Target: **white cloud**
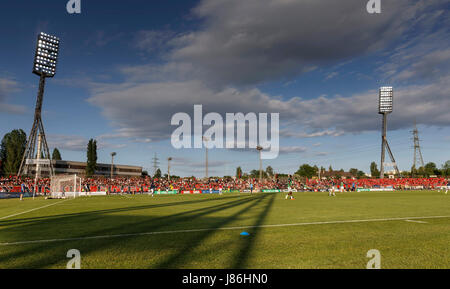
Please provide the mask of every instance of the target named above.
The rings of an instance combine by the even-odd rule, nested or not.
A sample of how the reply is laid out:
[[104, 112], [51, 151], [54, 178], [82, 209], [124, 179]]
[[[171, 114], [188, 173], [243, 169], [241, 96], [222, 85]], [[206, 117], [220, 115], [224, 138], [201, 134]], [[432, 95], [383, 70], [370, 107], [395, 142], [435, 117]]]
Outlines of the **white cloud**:
[[326, 76], [325, 80], [329, 80], [338, 76], [339, 74], [339, 72], [334, 71], [330, 73]]
[[87, 145], [89, 140], [84, 137], [75, 135], [70, 135], [50, 134], [52, 135], [47, 135], [47, 139], [50, 148], [57, 148], [60, 150], [80, 151], [84, 151], [87, 149]]
[[[75, 135], [70, 135], [52, 134], [47, 136], [47, 140], [50, 148], [57, 148], [61, 150], [78, 151], [86, 151], [89, 140], [83, 136]], [[98, 138], [97, 141], [97, 149], [103, 149], [107, 148], [118, 149], [123, 148], [127, 146], [126, 144], [114, 144], [110, 143]]]
[[[223, 115], [227, 112], [255, 112], [280, 113], [280, 121], [289, 127], [281, 130], [280, 135], [284, 137], [307, 138], [326, 136], [339, 136], [345, 133], [357, 133], [378, 130], [380, 126], [377, 110], [378, 92], [374, 90], [348, 96], [326, 97], [322, 96], [314, 99], [293, 98], [289, 100], [282, 100], [264, 93], [257, 89], [239, 90], [230, 88], [217, 91], [211, 90], [198, 81], [183, 82], [150, 83], [109, 87], [109, 85], [99, 93], [94, 93], [88, 101], [102, 109], [103, 115], [112, 121], [114, 125], [119, 127], [118, 132], [112, 136], [156, 140], [167, 139], [175, 127], [169, 126], [172, 115], [178, 112], [184, 112], [192, 114], [194, 104], [202, 104], [204, 114], [211, 112], [217, 112]], [[416, 118], [420, 124], [439, 126], [450, 126], [450, 115], [447, 110], [450, 105], [450, 89], [447, 84], [450, 79], [450, 75], [433, 84], [403, 86], [395, 88], [394, 105], [394, 112], [390, 117], [390, 129], [409, 128]], [[295, 125], [296, 129], [291, 128]]]
[[0, 78], [0, 112], [15, 114], [22, 114], [26, 112], [26, 108], [24, 106], [11, 104], [7, 103], [6, 101], [9, 95], [15, 92], [19, 91], [19, 87], [18, 83], [14, 80], [6, 78]]
[[445, 77], [450, 69], [450, 51], [448, 44], [450, 37], [450, 32], [447, 28], [450, 24], [450, 11], [443, 7], [431, 5], [425, 12], [421, 14], [413, 24], [411, 30], [415, 32], [414, 34], [405, 34], [401, 39], [402, 44], [387, 53], [389, 59], [377, 69], [381, 77], [385, 80], [393, 82], [432, 81], [435, 79], [439, 79], [443, 74]]
[[331, 130], [316, 131], [311, 133], [301, 132], [297, 132], [291, 129], [284, 129], [284, 130], [280, 132], [280, 136], [284, 137], [303, 138], [312, 138], [326, 136], [332, 136], [336, 137], [341, 135], [345, 132], [341, 131]]
[[[204, 113], [215, 112], [222, 114], [229, 112], [280, 113], [281, 129], [280, 134], [284, 137], [309, 138], [379, 130], [380, 122], [377, 112], [377, 90], [372, 90], [345, 96], [300, 96], [285, 100], [278, 96], [266, 94], [258, 89], [251, 89], [248, 85], [295, 75], [319, 66], [356, 57], [368, 52], [381, 51], [402, 35], [410, 33], [409, 27], [430, 27], [440, 16], [430, 17], [427, 8], [443, 0], [419, 1], [398, 0], [384, 3], [383, 14], [369, 15], [360, 0], [327, 1], [323, 0], [285, 1], [277, 0], [216, 0], [212, 1], [202, 1], [193, 14], [205, 21], [201, 29], [168, 39], [155, 31], [142, 32], [145, 40], [139, 43], [139, 48], [152, 50], [168, 42], [171, 49], [163, 59], [165, 63], [157, 66], [149, 64], [123, 67], [119, 71], [125, 78], [125, 82], [116, 84], [90, 83], [91, 92], [90, 103], [101, 108], [103, 114], [118, 130], [103, 138], [125, 138], [156, 141], [168, 138], [174, 127], [170, 127], [170, 119], [177, 111], [192, 114], [194, 104], [202, 104]], [[394, 114], [390, 115], [389, 129], [409, 128], [415, 119], [421, 124], [439, 126], [450, 126], [449, 105], [448, 66], [439, 66], [439, 76], [414, 85], [405, 83], [395, 86]], [[448, 63], [448, 50], [439, 50], [440, 46], [433, 46], [433, 38], [427, 38], [426, 44], [412, 42], [389, 49], [386, 55], [392, 62], [379, 68], [383, 75], [398, 73], [397, 77], [412, 78], [405, 71], [405, 63], [409, 63], [413, 73], [418, 76], [438, 62]], [[412, 64], [409, 60], [410, 55], [422, 60]], [[439, 30], [433, 37], [448, 35]]]
[[146, 83], [140, 83], [132, 85], [114, 86], [107, 85], [103, 88], [97, 89], [98, 93], [94, 92], [89, 102], [101, 108], [103, 115], [113, 121], [114, 125], [120, 126], [117, 133], [107, 135], [102, 137], [127, 137], [148, 138], [157, 140], [167, 138], [174, 127], [169, 126], [172, 115], [179, 112], [185, 112], [192, 115], [195, 104], [203, 104], [203, 114], [210, 112], [217, 112], [222, 114], [240, 112], [246, 113], [251, 112], [260, 113], [280, 112], [287, 104], [280, 100], [276, 100], [256, 89], [240, 90], [229, 88], [217, 91], [211, 89], [198, 81], [188, 81], [186, 82]]
[[[318, 65], [330, 63], [382, 49], [404, 34], [416, 19], [427, 7], [424, 1], [396, 0], [383, 3], [383, 13], [375, 15], [368, 14], [361, 0], [342, 0], [338, 1], [318, 0], [291, 1], [271, 0], [204, 0], [196, 7], [193, 14], [205, 22], [204, 28], [175, 37], [170, 43], [175, 47], [171, 54], [171, 62], [189, 64], [195, 68], [191, 73], [210, 84], [233, 85], [258, 83], [264, 81], [294, 76], [310, 70]], [[427, 1], [427, 5], [431, 5], [440, 1]]]
[[280, 147], [280, 154], [284, 154], [299, 153], [303, 153], [307, 151], [308, 149], [306, 147], [300, 146], [283, 146], [285, 147]]
[[152, 53], [159, 52], [163, 49], [166, 49], [168, 45], [170, 45], [171, 40], [176, 36], [174, 32], [167, 30], [162, 31], [158, 30], [140, 30], [136, 35], [135, 46], [139, 49], [144, 51], [148, 53]]

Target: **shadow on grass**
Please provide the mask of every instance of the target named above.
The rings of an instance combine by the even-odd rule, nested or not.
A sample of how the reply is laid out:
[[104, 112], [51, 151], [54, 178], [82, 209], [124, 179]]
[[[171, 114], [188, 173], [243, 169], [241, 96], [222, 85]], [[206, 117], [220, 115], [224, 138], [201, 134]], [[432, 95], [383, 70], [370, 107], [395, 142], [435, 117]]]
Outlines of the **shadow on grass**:
[[[209, 231], [205, 231], [195, 235], [194, 238], [187, 239], [184, 246], [164, 261], [150, 267], [153, 268], [175, 268], [179, 267], [183, 264], [183, 260], [189, 257], [188, 251], [193, 251], [196, 247], [200, 247], [206, 239], [218, 230], [213, 230]], [[268, 196], [266, 195], [255, 197], [250, 197], [251, 202], [245, 202], [249, 204], [238, 211], [232, 214], [228, 217], [223, 219], [219, 222], [215, 224], [215, 228], [219, 228], [224, 227], [228, 224], [236, 220], [237, 217], [258, 205]]]
[[149, 209], [154, 208], [160, 208], [178, 206], [193, 204], [200, 204], [213, 201], [232, 199], [239, 199], [241, 196], [226, 196], [219, 198], [211, 198], [199, 200], [195, 200], [181, 201], [159, 204], [152, 204], [140, 206], [130, 206], [110, 209], [98, 210], [86, 212], [63, 214], [48, 216], [37, 217], [16, 219], [10, 220], [6, 220], [0, 221], [0, 227], [14, 225], [18, 224], [22, 224], [34, 222], [38, 222], [42, 220], [58, 219], [62, 217], [67, 217], [76, 216], [74, 217], [83, 216], [94, 215], [98, 214], [100, 215], [109, 213], [124, 212], [132, 211]]
[[[205, 228], [218, 228], [231, 222], [243, 212], [259, 204], [268, 195], [239, 197], [228, 197], [196, 201], [187, 201], [174, 203], [178, 205], [182, 203], [203, 204], [208, 201], [222, 200], [227, 202], [211, 206], [180, 212], [175, 212], [168, 216], [157, 217], [147, 216], [125, 215], [116, 216], [108, 214], [116, 212], [131, 211], [138, 209], [152, 208], [152, 205], [110, 210], [103, 210], [79, 214], [69, 214], [58, 217], [53, 216], [48, 219], [41, 219], [13, 228], [12, 237], [15, 241], [22, 241], [38, 239], [69, 238], [80, 238], [94, 236], [162, 231]], [[182, 256], [189, 246], [180, 245], [180, 237], [184, 238], [188, 233], [182, 234], [149, 235], [147, 238], [157, 242], [145, 243], [137, 247], [129, 244], [138, 239], [142, 241], [142, 236], [131, 236], [111, 238], [55, 242], [5, 246], [0, 246], [0, 267], [11, 268], [41, 268], [50, 267], [65, 261], [65, 255], [68, 249], [75, 248], [80, 250], [82, 254], [86, 256], [101, 250], [120, 250], [118, 253], [151, 251], [157, 253], [168, 246], [181, 247], [164, 261], [158, 260], [149, 260], [150, 263], [156, 263], [158, 268], [168, 268], [178, 264]], [[200, 245], [201, 241], [215, 230], [202, 232], [198, 235], [196, 244]], [[230, 216], [225, 218], [209, 216], [225, 210], [230, 210]], [[107, 268], [108, 260], [100, 260], [94, 267]], [[149, 263], [131, 265], [131, 267], [148, 267]], [[249, 205], [235, 213], [234, 211], [245, 205]], [[41, 236], [37, 238], [32, 235]]]
[[250, 229], [250, 235], [245, 238], [241, 247], [234, 258], [234, 262], [231, 268], [236, 269], [246, 268], [247, 263], [249, 259], [249, 255], [256, 240], [258, 236], [258, 232], [262, 229], [259, 227], [263, 224], [265, 219], [270, 211], [276, 196], [274, 193], [270, 198], [264, 205], [261, 212], [256, 218], [255, 224], [252, 224], [253, 228]]

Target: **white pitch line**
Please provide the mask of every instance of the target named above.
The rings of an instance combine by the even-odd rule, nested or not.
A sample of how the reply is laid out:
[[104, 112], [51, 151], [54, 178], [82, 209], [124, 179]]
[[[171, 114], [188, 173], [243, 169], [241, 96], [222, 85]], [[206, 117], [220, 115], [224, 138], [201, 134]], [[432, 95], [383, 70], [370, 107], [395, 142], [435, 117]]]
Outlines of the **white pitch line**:
[[0, 220], [6, 219], [9, 218], [20, 215], [37, 210], [51, 206], [64, 202], [70, 200], [68, 199], [54, 203], [50, 204], [40, 207], [32, 209], [22, 212], [6, 216], [0, 218]]
[[83, 237], [65, 238], [57, 239], [46, 239], [25, 241], [2, 243], [0, 243], [0, 246], [13, 245], [54, 242], [69, 241], [83, 240], [98, 239], [115, 238], [124, 237], [139, 236], [152, 235], [165, 234], [186, 233], [197, 232], [225, 230], [236, 230], [256, 228], [286, 227], [291, 226], [301, 226], [312, 225], [333, 224], [357, 223], [368, 222], [377, 222], [406, 220], [425, 219], [450, 218], [450, 216], [426, 216], [422, 217], [412, 217], [392, 218], [376, 219], [354, 220], [333, 221], [313, 222], [304, 223], [282, 224], [251, 226], [228, 227], [218, 228], [191, 229], [183, 230], [163, 231], [136, 233], [121, 234], [107, 235], [93, 236]]
[[429, 222], [414, 220], [405, 220], [405, 222], [410, 222], [419, 223], [426, 224]]

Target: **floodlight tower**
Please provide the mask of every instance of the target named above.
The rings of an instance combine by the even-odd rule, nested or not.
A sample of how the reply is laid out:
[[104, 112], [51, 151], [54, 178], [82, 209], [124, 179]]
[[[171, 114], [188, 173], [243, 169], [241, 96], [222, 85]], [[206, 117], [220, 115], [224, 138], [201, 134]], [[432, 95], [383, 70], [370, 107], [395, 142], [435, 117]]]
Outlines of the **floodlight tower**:
[[[45, 84], [45, 79], [54, 77], [59, 53], [59, 45], [60, 41], [57, 37], [41, 32], [38, 36], [33, 67], [33, 73], [40, 76], [39, 87], [36, 105], [33, 125], [29, 136], [18, 173], [19, 176], [26, 175], [30, 173], [33, 165], [44, 164], [49, 165], [49, 173], [51, 177], [54, 172], [52, 163], [50, 160], [50, 154], [44, 130], [44, 128], [41, 116]], [[39, 134], [42, 144], [35, 153], [36, 140]], [[42, 154], [44, 160], [39, 159]]]
[[383, 114], [382, 135], [381, 160], [380, 178], [384, 179], [385, 155], [386, 148], [389, 154], [392, 164], [391, 164], [394, 168], [397, 174], [400, 176], [400, 172], [399, 171], [393, 155], [388, 143], [387, 138], [387, 115], [393, 111], [393, 87], [381, 87], [379, 91], [379, 114]]

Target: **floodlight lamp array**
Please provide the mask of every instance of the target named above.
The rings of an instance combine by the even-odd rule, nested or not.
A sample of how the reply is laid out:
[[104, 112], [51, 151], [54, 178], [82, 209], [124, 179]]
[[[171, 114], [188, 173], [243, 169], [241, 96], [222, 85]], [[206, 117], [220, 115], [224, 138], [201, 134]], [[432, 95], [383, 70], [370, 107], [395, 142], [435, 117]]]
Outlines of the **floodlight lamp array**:
[[36, 50], [35, 58], [34, 62], [33, 73], [47, 77], [53, 77], [56, 72], [56, 66], [58, 58], [59, 52], [59, 45], [60, 41], [57, 37], [44, 33], [40, 33], [38, 36], [38, 40]]
[[381, 87], [379, 91], [379, 112], [380, 114], [385, 113], [391, 113], [393, 110], [393, 88], [391, 87]]

